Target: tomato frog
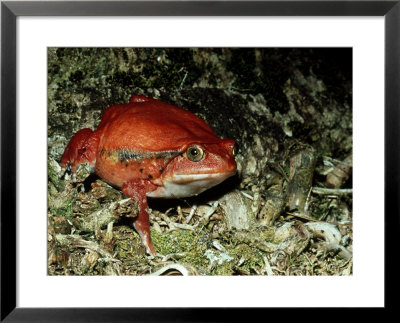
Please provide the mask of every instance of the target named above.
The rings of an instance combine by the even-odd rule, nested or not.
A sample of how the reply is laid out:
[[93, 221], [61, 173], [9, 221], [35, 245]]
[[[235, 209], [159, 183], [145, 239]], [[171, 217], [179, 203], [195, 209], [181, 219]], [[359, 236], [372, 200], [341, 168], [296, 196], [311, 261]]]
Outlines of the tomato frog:
[[196, 195], [218, 184], [236, 173], [236, 163], [234, 157], [234, 139], [220, 139], [203, 120], [191, 112], [155, 99], [134, 94], [127, 104], [114, 105], [105, 110], [97, 129], [93, 131], [88, 128], [82, 129], [75, 133], [66, 147], [61, 160], [62, 173], [69, 169], [74, 177], [78, 165], [88, 162], [95, 173], [107, 183], [121, 189], [125, 195], [137, 201], [139, 212], [133, 223], [134, 228], [139, 234], [147, 252], [152, 255], [156, 254], [150, 235], [148, 205], [147, 198], [182, 198]]

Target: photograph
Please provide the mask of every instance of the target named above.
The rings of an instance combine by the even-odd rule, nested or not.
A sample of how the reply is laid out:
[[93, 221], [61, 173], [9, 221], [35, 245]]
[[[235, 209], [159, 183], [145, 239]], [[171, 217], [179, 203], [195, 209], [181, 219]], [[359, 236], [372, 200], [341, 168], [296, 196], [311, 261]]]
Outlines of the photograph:
[[47, 47], [47, 276], [353, 276], [353, 200], [352, 177], [353, 136], [353, 49], [349, 47], [250, 48], [206, 47], [190, 48]]

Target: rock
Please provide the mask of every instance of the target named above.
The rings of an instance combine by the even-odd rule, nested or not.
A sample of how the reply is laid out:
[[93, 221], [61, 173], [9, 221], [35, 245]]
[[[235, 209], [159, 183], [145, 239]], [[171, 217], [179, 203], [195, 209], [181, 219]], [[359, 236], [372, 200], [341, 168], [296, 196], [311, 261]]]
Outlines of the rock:
[[223, 196], [219, 201], [220, 206], [224, 215], [224, 220], [229, 230], [231, 229], [248, 230], [255, 225], [255, 216], [252, 211], [250, 204], [247, 200], [247, 198], [241, 194], [239, 190], [235, 190]]

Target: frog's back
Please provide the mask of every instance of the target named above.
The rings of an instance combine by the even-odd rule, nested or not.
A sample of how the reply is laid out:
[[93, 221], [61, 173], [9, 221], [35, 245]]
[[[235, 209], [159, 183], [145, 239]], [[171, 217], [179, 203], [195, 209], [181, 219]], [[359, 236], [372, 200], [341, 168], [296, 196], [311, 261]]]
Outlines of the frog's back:
[[192, 113], [172, 105], [154, 99], [113, 106], [106, 110], [97, 130], [101, 131], [99, 149], [103, 148], [107, 150], [121, 148], [121, 147], [146, 151], [158, 151], [176, 149], [188, 144], [196, 142], [203, 143], [216, 143], [220, 141], [209, 126], [201, 119]]

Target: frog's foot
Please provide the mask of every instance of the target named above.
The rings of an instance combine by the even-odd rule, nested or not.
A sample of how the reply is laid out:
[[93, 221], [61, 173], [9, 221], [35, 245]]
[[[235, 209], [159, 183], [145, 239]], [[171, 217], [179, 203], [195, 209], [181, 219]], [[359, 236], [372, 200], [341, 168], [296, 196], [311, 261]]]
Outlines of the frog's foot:
[[[133, 225], [135, 229], [139, 234], [141, 238], [142, 242], [146, 249], [147, 253], [153, 256], [157, 255], [157, 253], [152, 243], [150, 234], [148, 218], [149, 218], [147, 211], [146, 213], [147, 216], [141, 216], [139, 215], [134, 221]], [[145, 220], [143, 219], [147, 217], [147, 224]]]
[[72, 169], [70, 165], [64, 165], [64, 167], [61, 167], [59, 174], [59, 177], [62, 178], [66, 173], [71, 172]]
[[63, 176], [67, 173], [71, 173], [72, 175], [72, 179], [74, 183], [77, 181], [76, 172], [76, 167], [69, 164], [67, 167], [62, 167], [59, 174], [59, 178], [63, 178]]

